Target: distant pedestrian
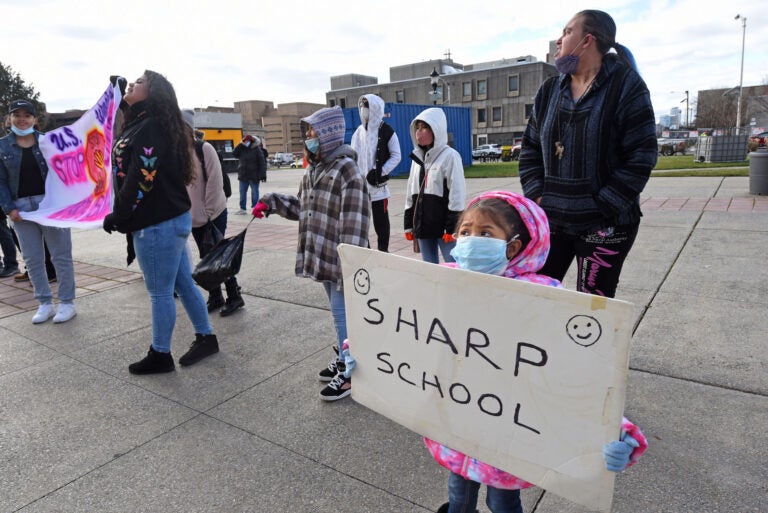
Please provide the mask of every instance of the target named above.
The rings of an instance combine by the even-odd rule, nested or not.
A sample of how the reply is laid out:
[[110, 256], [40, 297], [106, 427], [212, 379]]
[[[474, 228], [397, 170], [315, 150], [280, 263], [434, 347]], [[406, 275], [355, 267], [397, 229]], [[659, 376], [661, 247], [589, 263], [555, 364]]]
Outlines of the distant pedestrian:
[[247, 214], [247, 198], [249, 187], [251, 191], [251, 208], [254, 207], [259, 197], [259, 183], [266, 180], [267, 167], [264, 153], [257, 140], [254, 136], [247, 134], [233, 151], [233, 155], [239, 159], [238, 173], [239, 189], [240, 194], [239, 201], [240, 210], [236, 214]]
[[[7, 214], [17, 235], [35, 296], [40, 305], [32, 320], [35, 325], [53, 318], [53, 323], [63, 323], [76, 316], [74, 263], [72, 256], [72, 242], [70, 229], [47, 226], [23, 219], [21, 213], [37, 210], [46, 193], [45, 181], [49, 170], [38, 144], [40, 133], [34, 128], [37, 122], [35, 105], [26, 100], [14, 100], [9, 107], [12, 133], [0, 139], [0, 206]], [[52, 262], [59, 282], [58, 291], [59, 307], [55, 309], [45, 265], [45, 245], [50, 250]]]
[[410, 241], [416, 240], [423, 260], [432, 263], [439, 263], [439, 251], [445, 262], [453, 262], [450, 252], [455, 245], [455, 238], [451, 235], [455, 232], [456, 222], [466, 203], [466, 189], [462, 162], [459, 153], [448, 145], [447, 119], [441, 108], [429, 108], [420, 113], [411, 123], [410, 132], [414, 148], [410, 156], [412, 163], [406, 191], [404, 222], [405, 237]]
[[557, 41], [556, 66], [561, 75], [546, 80], [539, 89], [523, 140], [519, 168], [520, 181], [525, 195], [538, 203], [548, 215], [551, 231], [551, 251], [541, 273], [562, 281], [575, 257], [577, 261], [577, 291], [614, 298], [623, 264], [634, 243], [642, 216], [639, 197], [657, 161], [657, 144], [654, 112], [647, 86], [639, 75], [631, 52], [616, 41], [616, 26], [613, 19], [604, 11], [586, 10], [575, 14], [567, 23]]
[[126, 105], [122, 132], [114, 144], [112, 161], [115, 165], [116, 181], [113, 211], [105, 217], [103, 227], [109, 234], [114, 230], [127, 234], [129, 245], [128, 263], [133, 259], [133, 248], [144, 276], [144, 282], [150, 298], [152, 318], [152, 342], [146, 357], [130, 365], [129, 372], [137, 375], [169, 372], [175, 369], [171, 351], [171, 341], [176, 319], [176, 306], [173, 295], [175, 290], [194, 327], [195, 337], [190, 348], [179, 360], [180, 365], [191, 365], [219, 351], [218, 340], [211, 327], [205, 300], [192, 278], [190, 264], [186, 249], [192, 225], [191, 205], [186, 185], [194, 180], [192, 131], [183, 120], [173, 87], [165, 77], [148, 69], [134, 82], [129, 84], [123, 99]]
[[401, 160], [400, 144], [397, 135], [389, 124], [384, 122], [384, 101], [378, 96], [371, 94], [367, 94], [360, 97], [358, 104], [361, 119], [361, 123], [352, 136], [350, 145], [357, 153], [357, 162], [360, 170], [366, 178], [371, 200], [371, 207], [374, 229], [377, 235], [377, 246], [379, 251], [388, 252], [390, 233], [390, 222], [388, 212], [388, 200], [391, 195], [388, 185], [389, 175], [395, 168]]
[[[365, 181], [356, 164], [354, 150], [344, 143], [345, 123], [342, 111], [339, 107], [321, 109], [300, 121], [305, 148], [304, 155], [309, 164], [302, 177], [297, 196], [271, 192], [263, 196], [253, 210], [253, 216], [260, 218], [271, 213], [299, 222], [299, 232], [295, 270], [297, 276], [310, 278], [322, 283], [329, 301], [337, 337], [336, 354], [342, 354], [342, 345], [347, 336], [346, 318], [342, 272], [337, 247], [343, 243], [368, 248], [369, 216], [369, 199]], [[322, 400], [333, 401], [346, 397], [351, 393], [351, 380], [344, 376], [344, 366], [337, 355], [327, 367], [319, 372], [319, 380], [330, 383], [319, 393]]]

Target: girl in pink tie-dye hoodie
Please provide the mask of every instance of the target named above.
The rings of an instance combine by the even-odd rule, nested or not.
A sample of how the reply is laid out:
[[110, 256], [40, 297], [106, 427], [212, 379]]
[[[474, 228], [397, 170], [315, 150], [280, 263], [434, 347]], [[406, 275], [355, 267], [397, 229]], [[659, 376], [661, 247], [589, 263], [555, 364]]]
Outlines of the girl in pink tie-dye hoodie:
[[[483, 272], [550, 286], [561, 287], [559, 281], [537, 273], [546, 260], [550, 245], [548, 221], [544, 212], [535, 202], [515, 193], [504, 191], [490, 191], [482, 194], [471, 201], [457, 222], [456, 246], [451, 253], [457, 263], [446, 265], [472, 271]], [[437, 462], [452, 472], [449, 478], [449, 501], [439, 509], [438, 513], [475, 512], [480, 484], [486, 484], [488, 488], [486, 504], [493, 513], [522, 513], [520, 490], [534, 485], [503, 471], [425, 437], [425, 444]], [[619, 471], [634, 463], [646, 449], [647, 442], [640, 430], [626, 418], [622, 420], [622, 441], [614, 441], [604, 447], [607, 470]]]

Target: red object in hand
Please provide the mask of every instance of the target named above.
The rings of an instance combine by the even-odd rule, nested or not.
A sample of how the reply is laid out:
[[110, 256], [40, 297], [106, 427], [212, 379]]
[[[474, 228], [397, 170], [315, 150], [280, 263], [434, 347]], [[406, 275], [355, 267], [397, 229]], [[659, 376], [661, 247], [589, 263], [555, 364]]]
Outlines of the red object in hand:
[[406, 239], [409, 241], [411, 241], [414, 239], [413, 234], [412, 232], [405, 232], [404, 234]]
[[451, 234], [447, 233], [446, 233], [444, 234], [443, 234], [442, 238], [445, 243], [450, 243], [455, 241], [456, 240]]
[[270, 209], [268, 205], [262, 202], [258, 202], [253, 208], [252, 213], [253, 217], [260, 219], [264, 217], [265, 213], [268, 215]]

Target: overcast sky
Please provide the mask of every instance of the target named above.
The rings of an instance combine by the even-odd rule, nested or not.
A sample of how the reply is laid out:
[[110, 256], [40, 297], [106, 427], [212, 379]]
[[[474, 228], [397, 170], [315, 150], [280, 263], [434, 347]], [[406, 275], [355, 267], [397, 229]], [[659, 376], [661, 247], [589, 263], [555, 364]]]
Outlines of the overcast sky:
[[105, 88], [110, 74], [121, 74], [133, 81], [147, 68], [164, 74], [173, 83], [182, 107], [230, 106], [238, 100], [269, 100], [276, 104], [301, 101], [324, 104], [331, 76], [352, 73], [376, 76], [381, 84], [389, 81], [389, 67], [441, 58], [448, 49], [456, 62], [465, 64], [530, 55], [544, 62], [550, 40], [555, 40], [574, 13], [585, 8], [603, 9], [614, 17], [617, 24], [617, 40], [632, 50], [651, 93], [657, 117], [677, 106], [683, 110], [686, 89], [694, 109], [697, 90], [738, 86], [742, 44], [742, 21], [733, 19], [738, 14], [747, 18], [743, 86], [768, 84], [768, 6], [764, 0], [736, 1], [681, 0], [535, 2], [444, 0], [335, 1], [311, 2], [304, 0], [258, 1], [229, 0], [221, 2], [146, 0], [111, 1], [75, 0], [0, 0], [3, 22], [0, 62], [10, 66], [36, 88], [50, 112], [90, 107]]

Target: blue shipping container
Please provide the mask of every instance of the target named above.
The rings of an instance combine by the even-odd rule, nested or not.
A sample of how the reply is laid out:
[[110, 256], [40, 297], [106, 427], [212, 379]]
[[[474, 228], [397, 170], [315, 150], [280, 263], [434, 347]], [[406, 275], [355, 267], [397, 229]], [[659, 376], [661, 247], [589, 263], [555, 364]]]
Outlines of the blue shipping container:
[[[464, 166], [472, 166], [471, 108], [467, 107], [391, 103], [385, 103], [385, 121], [393, 128], [398, 137], [402, 157], [400, 162], [390, 175], [396, 176], [410, 173], [411, 161], [409, 156], [413, 149], [413, 144], [410, 133], [410, 125], [413, 119], [425, 109], [435, 107], [440, 108], [446, 113], [449, 145], [459, 152]], [[352, 136], [361, 123], [358, 108], [343, 108], [346, 126], [345, 143], [349, 144]]]

